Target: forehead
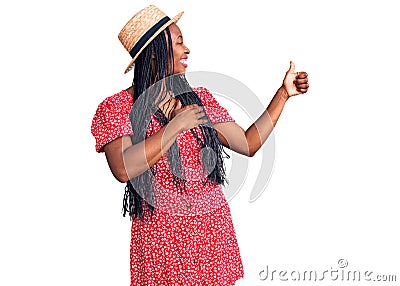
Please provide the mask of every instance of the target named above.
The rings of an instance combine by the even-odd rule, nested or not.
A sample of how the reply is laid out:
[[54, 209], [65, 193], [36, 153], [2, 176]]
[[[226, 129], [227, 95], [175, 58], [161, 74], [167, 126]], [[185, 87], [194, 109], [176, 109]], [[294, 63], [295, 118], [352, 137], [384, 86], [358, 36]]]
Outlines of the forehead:
[[174, 23], [172, 23], [169, 27], [171, 34], [172, 38], [176, 38], [181, 35], [182, 35], [181, 31], [178, 26]]

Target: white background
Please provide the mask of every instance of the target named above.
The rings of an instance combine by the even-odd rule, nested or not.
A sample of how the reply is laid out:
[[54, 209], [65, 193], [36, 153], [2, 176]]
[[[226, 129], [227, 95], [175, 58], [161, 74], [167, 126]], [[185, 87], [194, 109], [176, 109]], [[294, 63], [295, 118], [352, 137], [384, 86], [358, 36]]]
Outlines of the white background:
[[[0, 6], [1, 50], [0, 54], [1, 90], [0, 118], [2, 133], [1, 147], [0, 244], [0, 285], [129, 285], [129, 259], [130, 221], [120, 213], [124, 185], [117, 182], [110, 173], [103, 154], [94, 153], [94, 139], [90, 133], [91, 120], [97, 106], [104, 98], [130, 86], [133, 74], [122, 74], [130, 58], [117, 39], [118, 32], [134, 12], [153, 2], [172, 17], [182, 10], [186, 11], [179, 24], [191, 52], [188, 71], [214, 71], [228, 75], [241, 81], [254, 91], [266, 107], [280, 84], [291, 60], [295, 62], [298, 71], [307, 70], [311, 86], [307, 94], [289, 100], [275, 131], [277, 153], [274, 171], [268, 188], [256, 202], [248, 203], [251, 187], [249, 183], [230, 203], [245, 270], [245, 277], [236, 285], [267, 285], [267, 281], [258, 281], [258, 273], [268, 265], [271, 270], [336, 270], [338, 258], [348, 259], [348, 269], [400, 276], [399, 267], [399, 159], [399, 53], [398, 29], [400, 23], [396, 1], [264, 1], [220, 1], [37, 1], [5, 1]], [[232, 116], [247, 129], [245, 119], [232, 111]], [[275, 279], [275, 284], [289, 284]]]

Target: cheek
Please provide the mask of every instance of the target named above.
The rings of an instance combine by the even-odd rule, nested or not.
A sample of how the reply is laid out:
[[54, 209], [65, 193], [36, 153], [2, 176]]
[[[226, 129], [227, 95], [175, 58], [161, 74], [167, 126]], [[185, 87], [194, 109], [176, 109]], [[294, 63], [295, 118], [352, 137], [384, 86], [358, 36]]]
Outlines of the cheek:
[[173, 55], [174, 55], [174, 59], [176, 62], [177, 58], [179, 61], [180, 55], [178, 51], [178, 49], [175, 49]]
[[184, 49], [181, 45], [178, 45], [174, 46], [173, 50], [174, 58], [181, 58], [182, 56], [183, 53], [184, 55]]

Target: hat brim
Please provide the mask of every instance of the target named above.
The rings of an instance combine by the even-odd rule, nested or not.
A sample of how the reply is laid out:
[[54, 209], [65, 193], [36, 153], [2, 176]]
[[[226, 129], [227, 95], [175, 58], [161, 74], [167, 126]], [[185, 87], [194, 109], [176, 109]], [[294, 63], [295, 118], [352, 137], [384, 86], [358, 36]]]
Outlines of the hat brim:
[[154, 38], [160, 34], [160, 32], [167, 28], [167, 27], [173, 23], [177, 23], [179, 19], [180, 19], [184, 12], [185, 11], [183, 11], [179, 13], [173, 18], [167, 22], [156, 31], [153, 36], [152, 35], [149, 39], [143, 46], [131, 61], [125, 70], [125, 74], [130, 71], [133, 67], [135, 61], [140, 54]]

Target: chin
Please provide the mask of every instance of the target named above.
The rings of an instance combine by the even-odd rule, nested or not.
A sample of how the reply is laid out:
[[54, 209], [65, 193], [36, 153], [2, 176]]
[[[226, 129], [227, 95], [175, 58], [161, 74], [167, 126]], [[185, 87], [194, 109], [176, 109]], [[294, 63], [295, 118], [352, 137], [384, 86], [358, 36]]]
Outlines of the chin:
[[174, 74], [185, 74], [186, 72], [186, 70], [181, 70], [177, 71], [174, 71]]

